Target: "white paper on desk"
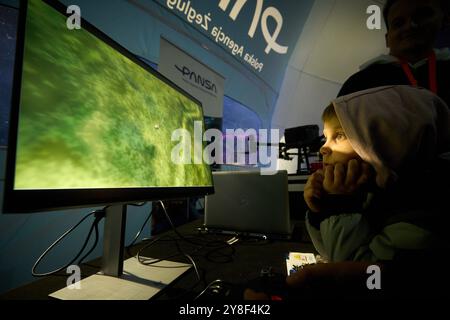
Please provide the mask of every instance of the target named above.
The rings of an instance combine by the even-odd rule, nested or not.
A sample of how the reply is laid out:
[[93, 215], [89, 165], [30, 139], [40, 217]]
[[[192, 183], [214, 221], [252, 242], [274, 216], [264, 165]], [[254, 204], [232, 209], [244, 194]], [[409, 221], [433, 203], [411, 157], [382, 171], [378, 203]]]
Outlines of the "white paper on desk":
[[316, 264], [316, 259], [314, 255], [315, 254], [310, 253], [290, 252], [288, 257], [286, 260], [287, 274], [290, 275], [296, 272], [300, 269], [306, 265], [312, 264]]

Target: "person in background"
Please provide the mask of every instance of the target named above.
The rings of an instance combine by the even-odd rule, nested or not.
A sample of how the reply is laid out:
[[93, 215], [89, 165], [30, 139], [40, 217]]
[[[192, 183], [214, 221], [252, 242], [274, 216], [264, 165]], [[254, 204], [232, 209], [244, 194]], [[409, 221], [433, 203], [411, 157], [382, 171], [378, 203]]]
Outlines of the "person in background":
[[450, 106], [450, 52], [448, 48], [440, 50], [434, 48], [439, 33], [450, 25], [450, 1], [446, 0], [388, 0], [383, 11], [384, 19], [387, 25], [386, 44], [390, 51], [388, 55], [383, 55], [372, 60], [362, 66], [360, 71], [350, 77], [343, 85], [338, 96], [342, 96], [359, 91], [387, 85], [409, 85], [426, 88], [439, 96]]

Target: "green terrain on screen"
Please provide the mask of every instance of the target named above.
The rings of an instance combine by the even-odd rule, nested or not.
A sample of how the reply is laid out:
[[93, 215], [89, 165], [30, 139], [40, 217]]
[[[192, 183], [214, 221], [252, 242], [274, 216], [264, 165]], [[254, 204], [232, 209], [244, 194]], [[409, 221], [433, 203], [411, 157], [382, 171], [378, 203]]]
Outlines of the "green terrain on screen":
[[211, 173], [208, 165], [178, 165], [171, 162], [172, 148], [180, 142], [171, 142], [172, 131], [183, 127], [194, 137], [194, 121], [203, 121], [202, 110], [198, 105], [113, 49], [85, 30], [67, 30], [65, 17], [41, 1], [31, 0], [29, 4], [27, 19], [16, 162], [15, 189], [56, 189], [89, 188], [211, 186]]

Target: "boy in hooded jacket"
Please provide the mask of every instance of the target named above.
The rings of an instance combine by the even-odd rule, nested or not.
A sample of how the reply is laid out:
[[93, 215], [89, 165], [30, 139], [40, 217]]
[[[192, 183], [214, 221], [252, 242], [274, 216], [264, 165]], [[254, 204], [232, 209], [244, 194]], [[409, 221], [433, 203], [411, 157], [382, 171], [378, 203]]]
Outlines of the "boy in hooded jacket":
[[311, 175], [305, 188], [304, 197], [309, 209], [306, 221], [308, 232], [317, 251], [328, 261], [335, 262], [352, 260], [373, 262], [410, 259], [427, 259], [449, 245], [445, 229], [448, 225], [448, 215], [445, 211], [446, 200], [450, 195], [449, 178], [450, 130], [450, 113], [446, 104], [438, 97], [427, 90], [406, 86], [389, 86], [362, 91], [336, 99], [323, 113], [325, 143], [321, 149], [325, 168]]

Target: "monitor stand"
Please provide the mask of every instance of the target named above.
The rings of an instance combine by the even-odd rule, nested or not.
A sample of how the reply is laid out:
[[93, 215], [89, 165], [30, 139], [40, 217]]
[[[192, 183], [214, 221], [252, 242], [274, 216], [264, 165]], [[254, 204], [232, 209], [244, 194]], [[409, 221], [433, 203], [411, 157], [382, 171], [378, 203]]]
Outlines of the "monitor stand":
[[[190, 269], [192, 265], [168, 261], [164, 261], [148, 266], [142, 264], [134, 257], [127, 260], [123, 261], [125, 227], [126, 215], [126, 205], [110, 206], [106, 209], [102, 271], [97, 274], [82, 280], [74, 285], [65, 288], [51, 294], [49, 296], [57, 299], [66, 300], [146, 300], [150, 299], [176, 279]], [[145, 260], [146, 258], [140, 257]]]

